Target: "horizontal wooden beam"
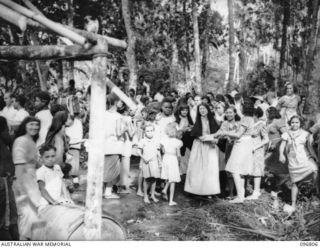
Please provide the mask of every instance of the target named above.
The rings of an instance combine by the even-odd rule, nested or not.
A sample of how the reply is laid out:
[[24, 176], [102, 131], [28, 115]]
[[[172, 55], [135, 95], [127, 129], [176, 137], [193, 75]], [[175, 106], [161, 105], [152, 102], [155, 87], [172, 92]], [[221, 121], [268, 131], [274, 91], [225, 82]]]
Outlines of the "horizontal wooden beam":
[[21, 15], [20, 14], [1, 4], [0, 5], [0, 16], [5, 20], [19, 27], [21, 31], [25, 31], [27, 26], [27, 19], [25, 16]]
[[21, 14], [40, 23], [45, 26], [49, 29], [71, 40], [76, 43], [84, 46], [86, 44], [87, 40], [86, 38], [68, 29], [63, 25], [59, 23], [54, 22], [48, 19], [44, 16], [36, 13], [10, 0], [0, 0], [0, 3]]
[[83, 46], [77, 45], [68, 46], [54, 45], [48, 45], [46, 46], [0, 46], [0, 60], [39, 60], [62, 59], [66, 59], [79, 60], [90, 59], [94, 56], [100, 54], [108, 55], [108, 48], [103, 48], [97, 46], [93, 46], [87, 50]]
[[[66, 36], [66, 32], [61, 33], [62, 30], [70, 30], [80, 36], [76, 37], [82, 36], [88, 40], [88, 41], [94, 45], [97, 43], [98, 39], [105, 39], [108, 43], [109, 46], [117, 47], [126, 49], [127, 45], [126, 41], [104, 35], [97, 34], [87, 31], [68, 26], [60, 24], [61, 23], [56, 23], [48, 19], [38, 10], [36, 8], [33, 4], [28, 1], [23, 1], [31, 10], [25, 8], [9, 0], [0, 0], [0, 3], [5, 4], [13, 10], [18, 12], [27, 17], [27, 25], [45, 31], [49, 31], [54, 33], [58, 33], [63, 36], [64, 36], [78, 43], [79, 42], [75, 41], [73, 35], [72, 37], [68, 31]], [[53, 25], [54, 29], [53, 27], [49, 25]], [[58, 27], [58, 32], [57, 30]]]
[[[68, 26], [65, 26], [66, 28], [71, 30], [76, 33], [83, 36], [88, 39], [91, 43], [96, 44], [98, 40], [98, 39], [102, 39], [106, 40], [109, 46], [111, 46], [125, 49], [127, 46], [127, 45], [126, 41], [111, 37], [104, 35], [97, 34], [87, 31]], [[27, 25], [32, 27], [35, 29], [47, 32], [54, 32], [37, 22], [34, 21], [30, 19], [27, 20]]]

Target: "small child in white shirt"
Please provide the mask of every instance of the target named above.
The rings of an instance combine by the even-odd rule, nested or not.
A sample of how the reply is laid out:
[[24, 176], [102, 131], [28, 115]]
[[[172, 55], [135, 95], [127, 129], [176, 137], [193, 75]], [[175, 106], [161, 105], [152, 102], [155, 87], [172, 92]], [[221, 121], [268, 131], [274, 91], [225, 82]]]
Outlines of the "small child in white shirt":
[[40, 191], [42, 196], [40, 204], [41, 206], [45, 206], [49, 204], [56, 205], [65, 203], [70, 204], [74, 204], [69, 194], [63, 181], [63, 174], [59, 165], [55, 164], [56, 150], [55, 146], [49, 145], [45, 145], [40, 148], [40, 152], [42, 165], [36, 172], [37, 179]]

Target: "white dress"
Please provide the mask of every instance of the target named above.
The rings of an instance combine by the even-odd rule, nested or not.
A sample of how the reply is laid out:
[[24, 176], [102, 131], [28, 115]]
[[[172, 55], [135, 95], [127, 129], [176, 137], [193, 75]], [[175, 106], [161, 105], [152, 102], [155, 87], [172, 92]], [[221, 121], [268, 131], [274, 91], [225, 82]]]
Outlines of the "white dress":
[[144, 138], [139, 142], [138, 146], [142, 151], [142, 153], [144, 157], [148, 162], [146, 163], [141, 157], [140, 162], [140, 166], [142, 170], [142, 174], [143, 178], [160, 178], [160, 172], [161, 174], [160, 165], [160, 143], [154, 138], [150, 139], [146, 138]]
[[310, 153], [308, 150], [306, 145], [309, 133], [301, 129], [296, 131], [289, 131], [286, 133], [282, 134], [282, 139], [287, 142], [286, 151], [287, 149], [287, 154], [289, 165], [289, 172], [291, 180], [294, 183], [299, 182], [312, 173], [318, 171], [317, 165], [311, 157]]
[[161, 175], [161, 179], [168, 180], [168, 182], [174, 182], [176, 183], [181, 181], [179, 169], [179, 164], [177, 156], [177, 150], [181, 148], [183, 144], [182, 141], [175, 138], [171, 138], [167, 137], [163, 138], [161, 142], [164, 148], [165, 152], [163, 156], [162, 165]]

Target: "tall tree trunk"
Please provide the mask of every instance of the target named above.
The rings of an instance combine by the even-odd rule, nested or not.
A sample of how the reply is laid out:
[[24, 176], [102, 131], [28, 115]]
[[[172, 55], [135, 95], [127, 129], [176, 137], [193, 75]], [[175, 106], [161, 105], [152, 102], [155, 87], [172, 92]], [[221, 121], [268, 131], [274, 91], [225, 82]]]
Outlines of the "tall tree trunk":
[[195, 81], [198, 92], [202, 92], [201, 81], [201, 61], [200, 42], [199, 35], [198, 16], [198, 10], [196, 5], [194, 1], [193, 2], [193, 8], [192, 12], [193, 24], [194, 46], [195, 67]]
[[203, 83], [202, 86], [202, 92], [204, 92], [207, 90], [205, 86], [209, 85], [208, 84], [208, 66], [210, 53], [209, 44], [209, 23], [211, 19], [212, 13], [212, 11], [210, 7], [210, 0], [208, 3], [206, 14], [206, 25], [205, 30], [204, 47], [203, 51], [202, 70]]
[[[90, 127], [89, 134], [90, 142], [88, 162], [87, 187], [85, 215], [84, 220], [84, 234], [86, 240], [101, 240], [101, 232], [102, 200], [103, 178], [104, 154], [103, 148], [104, 146], [104, 137], [99, 130], [104, 130], [105, 121], [103, 117], [106, 110], [106, 86], [105, 69], [107, 66], [107, 58], [104, 56], [100, 56], [93, 59], [93, 67], [91, 83], [90, 112]], [[98, 46], [104, 47], [104, 46], [108, 45], [101, 41], [100, 45], [98, 41]]]
[[235, 65], [234, 48], [235, 39], [234, 20], [234, 1], [232, 0], [228, 0], [228, 12], [229, 32], [229, 68], [228, 85], [227, 90], [229, 91], [233, 89], [234, 85], [233, 78], [234, 80], [234, 71]]
[[131, 15], [129, 7], [129, 0], [122, 0], [122, 13], [124, 20], [127, 35], [128, 41], [128, 45], [126, 53], [126, 55], [129, 71], [129, 88], [131, 88], [136, 89], [137, 83], [137, 66], [135, 52], [136, 37], [134, 31], [132, 30], [131, 23]]
[[286, 59], [287, 43], [287, 30], [290, 20], [290, 0], [283, 0], [283, 7], [282, 5], [283, 10], [283, 14], [282, 31], [281, 45], [280, 52], [279, 74], [279, 76], [280, 78], [282, 74], [282, 70]]
[[[173, 32], [172, 38], [173, 36], [171, 43], [172, 41], [172, 54], [170, 72], [170, 88], [174, 88], [175, 84], [177, 83], [178, 77], [179, 64], [177, 63], [179, 62], [178, 55], [178, 49], [176, 39], [176, 22], [175, 22], [172, 29], [172, 34]], [[176, 14], [178, 1], [176, 0], [175, 1], [175, 5], [174, 9], [171, 9], [171, 4], [170, 7], [170, 15], [174, 16], [175, 12]], [[171, 26], [169, 24], [169, 31], [171, 30]]]
[[190, 78], [190, 67], [187, 63], [185, 66], [184, 64], [184, 72], [186, 85], [187, 91], [191, 92], [192, 88], [193, 87], [192, 82]]
[[307, 51], [307, 55], [306, 60], [304, 66], [305, 73], [304, 74], [304, 80], [307, 84], [308, 83], [311, 77], [311, 72], [313, 68], [313, 65], [312, 65], [315, 52], [317, 36], [318, 26], [317, 28], [319, 6], [320, 0], [313, 0], [312, 10], [313, 10], [311, 22], [311, 32], [309, 37]]
[[[319, 104], [319, 95], [315, 94], [316, 91], [318, 94], [317, 88], [315, 84], [319, 84], [319, 78], [312, 80], [312, 72], [316, 66], [319, 70], [319, 66], [314, 64], [314, 58], [319, 56], [319, 53], [317, 47], [319, 40], [320, 33], [318, 32], [320, 28], [318, 25], [318, 15], [320, 4], [320, 0], [313, 0], [312, 6], [310, 6], [312, 11], [311, 26], [311, 32], [308, 41], [306, 59], [304, 63], [304, 83], [308, 89], [307, 92], [308, 97], [307, 98], [307, 104], [308, 112], [312, 112], [316, 111]], [[313, 85], [311, 81], [314, 83]]]
[[[240, 43], [244, 43], [240, 45], [239, 64], [239, 68], [240, 88], [243, 93], [247, 88], [246, 81], [246, 80], [248, 61], [246, 50], [244, 46], [245, 46], [245, 37], [244, 32], [240, 32]], [[243, 21], [241, 21], [240, 25], [243, 26]]]
[[[66, 89], [69, 85], [69, 81], [73, 79], [74, 79], [74, 62], [72, 61], [64, 61], [62, 62], [63, 68], [63, 76], [64, 74], [63, 81], [63, 87]], [[74, 20], [73, 22], [74, 15], [75, 13], [73, 0], [69, 0], [67, 1], [68, 7], [67, 19], [66, 22], [68, 26], [73, 27], [74, 25]]]
[[174, 41], [172, 41], [172, 56], [170, 72], [170, 85], [172, 89], [177, 81], [177, 76], [179, 67], [178, 62], [178, 52], [177, 43]]
[[[48, 89], [47, 85], [48, 77], [49, 74], [48, 73], [49, 69], [45, 62], [44, 61], [36, 60], [35, 62], [38, 76], [41, 90], [43, 91], [47, 91]], [[33, 46], [34, 45], [39, 45], [39, 41], [35, 33], [30, 33], [30, 38]]]

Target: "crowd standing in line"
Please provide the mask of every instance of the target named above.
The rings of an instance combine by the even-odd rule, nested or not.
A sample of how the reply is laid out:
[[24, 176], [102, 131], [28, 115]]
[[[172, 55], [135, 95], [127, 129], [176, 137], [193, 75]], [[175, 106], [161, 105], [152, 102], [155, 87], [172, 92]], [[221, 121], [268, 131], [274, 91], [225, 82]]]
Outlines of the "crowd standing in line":
[[[245, 96], [235, 91], [225, 95], [210, 93], [200, 95], [193, 91], [180, 96], [175, 90], [168, 91], [162, 86], [152, 98], [149, 85], [140, 76], [137, 90], [129, 89], [128, 96], [138, 104], [134, 113], [113, 92], [107, 96], [105, 119], [105, 130], [101, 130], [104, 136], [104, 169], [103, 180], [104, 184], [103, 199], [119, 199], [121, 194], [132, 193], [130, 182], [130, 157], [140, 156], [137, 196], [142, 196], [145, 204], [150, 204], [150, 200], [156, 203], [162, 198], [171, 206], [179, 204], [175, 197], [176, 184], [183, 184], [184, 191], [191, 194], [209, 197], [216, 196], [229, 199], [230, 205], [258, 199], [261, 194], [261, 180], [266, 171], [277, 176], [289, 173], [292, 184], [292, 198], [291, 213], [296, 208], [299, 185], [306, 179], [312, 179], [319, 195], [318, 177], [320, 122], [320, 114], [312, 122], [305, 117], [300, 97], [295, 93], [293, 84], [286, 85], [286, 94], [279, 99], [271, 92], [264, 96]], [[38, 211], [49, 205], [73, 204], [64, 178], [72, 178], [75, 187], [79, 184], [81, 148], [88, 134], [90, 86], [86, 94], [74, 88], [74, 80], [59, 98], [51, 96], [46, 92], [38, 92], [35, 96], [34, 103], [35, 115], [30, 116], [25, 108], [26, 100], [21, 91], [18, 96], [6, 91], [3, 98], [4, 105], [0, 111], [0, 236], [4, 239], [30, 239], [30, 226], [39, 220]], [[249, 177], [253, 177], [253, 193], [246, 195], [245, 181]], [[302, 124], [308, 121], [308, 126]]]

